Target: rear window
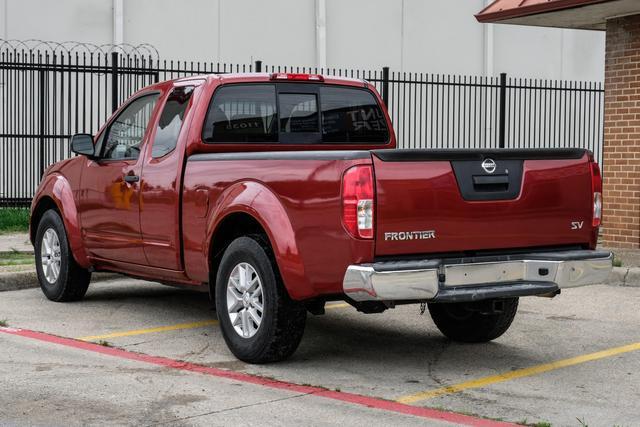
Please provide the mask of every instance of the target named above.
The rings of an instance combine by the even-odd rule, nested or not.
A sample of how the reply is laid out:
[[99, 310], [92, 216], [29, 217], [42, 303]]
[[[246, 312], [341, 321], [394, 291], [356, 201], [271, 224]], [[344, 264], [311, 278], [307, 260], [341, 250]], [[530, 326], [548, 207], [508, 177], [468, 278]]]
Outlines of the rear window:
[[208, 112], [203, 132], [203, 140], [210, 142], [244, 142], [248, 143], [277, 142], [278, 136], [276, 117], [276, 91], [274, 85], [230, 85], [221, 87], [217, 90]]
[[319, 132], [317, 97], [315, 94], [300, 93], [279, 93], [280, 132], [294, 133], [305, 132]]
[[305, 144], [312, 143], [335, 143], [339, 144], [370, 143], [385, 143], [390, 140], [385, 117], [372, 92], [364, 89], [305, 84], [300, 84], [299, 89], [293, 84], [250, 84], [223, 86], [216, 91], [209, 109], [203, 132], [203, 139], [207, 142], [236, 142], [259, 143], [276, 142]]
[[367, 142], [378, 143], [388, 142], [389, 136], [385, 117], [374, 97], [368, 90], [344, 88], [325, 86], [320, 88], [322, 115], [322, 142], [339, 143], [363, 143]]

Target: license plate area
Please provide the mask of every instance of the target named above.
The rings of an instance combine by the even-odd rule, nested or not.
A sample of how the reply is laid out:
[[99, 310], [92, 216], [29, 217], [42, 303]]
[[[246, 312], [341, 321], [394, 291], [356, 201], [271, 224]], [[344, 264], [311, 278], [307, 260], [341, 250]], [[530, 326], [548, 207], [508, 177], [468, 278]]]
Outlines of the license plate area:
[[474, 286], [485, 285], [490, 285], [498, 283], [510, 283], [523, 281], [550, 282], [555, 281], [558, 263], [553, 261], [524, 261], [517, 261], [478, 263], [444, 265], [444, 274], [445, 276], [444, 287]]

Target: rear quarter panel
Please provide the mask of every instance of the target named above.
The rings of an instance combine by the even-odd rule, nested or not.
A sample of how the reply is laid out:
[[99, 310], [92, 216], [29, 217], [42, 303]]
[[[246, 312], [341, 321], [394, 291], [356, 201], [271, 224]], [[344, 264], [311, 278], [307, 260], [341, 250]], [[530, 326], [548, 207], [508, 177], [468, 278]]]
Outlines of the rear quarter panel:
[[[190, 278], [204, 282], [208, 280], [209, 243], [217, 224], [227, 215], [234, 212], [247, 212], [260, 222], [270, 238], [282, 277], [291, 297], [295, 299], [307, 299], [323, 294], [337, 294], [342, 292], [342, 280], [347, 266], [352, 263], [367, 262], [373, 260], [373, 241], [358, 240], [349, 236], [342, 226], [341, 181], [344, 170], [356, 164], [370, 163], [370, 157], [358, 159], [330, 159], [336, 152], [326, 152], [325, 157], [307, 153], [275, 153], [271, 160], [252, 153], [234, 155], [224, 160], [186, 161], [183, 207], [184, 211], [184, 243], [186, 273]], [[209, 202], [206, 217], [202, 215], [202, 191], [206, 192]], [[210, 159], [222, 155], [209, 154]]]

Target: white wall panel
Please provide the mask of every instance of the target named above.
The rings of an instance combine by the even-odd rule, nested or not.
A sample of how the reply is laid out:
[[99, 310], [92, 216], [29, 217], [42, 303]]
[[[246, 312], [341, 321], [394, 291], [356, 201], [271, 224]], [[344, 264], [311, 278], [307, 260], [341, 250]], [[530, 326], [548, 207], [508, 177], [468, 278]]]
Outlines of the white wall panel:
[[[487, 49], [486, 26], [476, 22], [473, 14], [482, 8], [484, 0], [326, 0], [326, 62], [329, 67], [377, 69], [387, 65], [394, 71], [478, 75], [491, 68], [495, 74], [506, 72], [511, 76], [549, 79], [602, 80], [604, 67], [604, 32], [494, 25], [492, 49]], [[162, 58], [214, 62], [249, 63], [259, 58], [267, 64], [317, 66], [316, 0], [124, 0], [124, 42], [132, 44], [149, 43], [157, 48]], [[111, 43], [113, 39], [113, 0], [0, 0], [0, 37], [11, 39], [73, 40], [98, 44]], [[486, 55], [493, 49], [494, 57]]]
[[186, 1], [164, 0], [124, 0], [124, 42], [135, 45], [149, 43], [156, 47], [163, 58], [200, 61], [218, 61], [218, 0], [192, 0]]
[[226, 62], [248, 63], [254, 60], [259, 59], [268, 64], [315, 65], [315, 7], [314, 0], [221, 0], [221, 59]]
[[327, 62], [330, 67], [378, 69], [385, 65], [397, 70], [401, 68], [402, 48], [402, 1], [396, 0], [327, 0]]
[[7, 0], [7, 39], [33, 39], [50, 40], [59, 42], [68, 41], [90, 42], [96, 44], [110, 43], [112, 39], [112, 0]]
[[450, 1], [444, 7], [444, 2], [437, 2], [442, 7], [436, 7], [433, 1], [415, 0], [405, 0], [404, 5], [403, 70], [417, 72], [480, 74], [483, 72], [483, 35], [484, 27], [476, 22], [473, 14], [482, 8], [482, 0]]

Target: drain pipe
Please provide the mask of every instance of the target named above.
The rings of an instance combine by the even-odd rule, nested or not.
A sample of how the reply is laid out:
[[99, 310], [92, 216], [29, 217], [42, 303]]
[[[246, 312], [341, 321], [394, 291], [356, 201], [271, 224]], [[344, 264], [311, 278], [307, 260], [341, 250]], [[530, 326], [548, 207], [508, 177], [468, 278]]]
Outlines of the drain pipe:
[[[483, 57], [484, 63], [484, 68], [483, 72], [485, 77], [494, 77], [494, 24], [483, 24], [483, 33], [484, 37], [483, 44], [483, 49], [484, 53]], [[489, 5], [494, 0], [485, 0], [484, 3], [485, 7]]]
[[6, 40], [9, 38], [8, 35], [8, 16], [7, 18], [8, 10], [8, 0], [0, 0], [0, 9], [2, 12], [2, 16], [0, 24], [1, 28], [0, 34], [0, 38]]
[[112, 41], [114, 45], [119, 45], [123, 44], [124, 40], [124, 0], [113, 0], [113, 36]]
[[[487, 79], [487, 83], [493, 78], [495, 73], [494, 66], [494, 24], [483, 24], [483, 71], [484, 77]], [[485, 134], [490, 141], [493, 137], [493, 132], [499, 131], [500, 129], [494, 130], [492, 124], [492, 120], [486, 120]], [[489, 5], [494, 0], [484, 0], [485, 7]]]
[[326, 0], [315, 0], [315, 16], [316, 38], [316, 64], [318, 68], [326, 68], [327, 65], [326, 60], [327, 47], [326, 40]]

